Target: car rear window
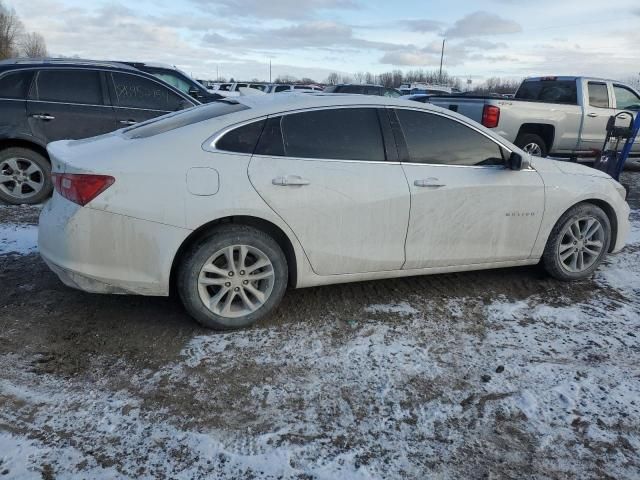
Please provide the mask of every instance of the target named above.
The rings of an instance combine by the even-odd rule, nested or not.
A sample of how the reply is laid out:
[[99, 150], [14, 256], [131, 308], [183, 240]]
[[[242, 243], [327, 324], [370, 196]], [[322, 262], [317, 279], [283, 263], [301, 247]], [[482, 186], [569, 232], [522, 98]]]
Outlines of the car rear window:
[[265, 120], [259, 120], [261, 121], [254, 122], [235, 128], [227, 133], [215, 143], [216, 149], [224, 151], [249, 154], [252, 154], [264, 127]]
[[521, 85], [515, 95], [515, 99], [554, 103], [572, 104], [577, 106], [577, 89], [575, 80], [525, 80]]
[[63, 70], [53, 69], [51, 70], [41, 70], [38, 75], [36, 82], [37, 89], [36, 90], [38, 100], [43, 101], [70, 103], [92, 105], [103, 105], [104, 103], [99, 73], [98, 71], [81, 69], [73, 70]]
[[26, 99], [33, 75], [33, 71], [24, 71], [10, 72], [0, 77], [0, 98], [11, 99]]
[[249, 107], [240, 103], [226, 100], [218, 100], [207, 104], [176, 112], [149, 120], [129, 128], [125, 129], [125, 135], [131, 138], [145, 138], [150, 137], [213, 118], [229, 114], [248, 109]]

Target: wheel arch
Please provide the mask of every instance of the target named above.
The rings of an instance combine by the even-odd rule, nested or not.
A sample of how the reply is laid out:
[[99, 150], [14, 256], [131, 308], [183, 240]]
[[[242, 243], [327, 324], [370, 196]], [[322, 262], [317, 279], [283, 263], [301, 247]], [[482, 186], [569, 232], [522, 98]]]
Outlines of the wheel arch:
[[216, 219], [202, 225], [192, 232], [181, 244], [173, 259], [170, 274], [170, 292], [173, 296], [175, 292], [177, 271], [181, 259], [191, 246], [197, 242], [204, 236], [215, 230], [218, 226], [229, 224], [250, 226], [257, 229], [271, 236], [278, 244], [283, 251], [287, 260], [289, 285], [295, 288], [297, 281], [297, 260], [293, 244], [288, 236], [280, 227], [269, 221], [259, 217], [241, 215], [236, 216], [229, 216]]
[[50, 158], [46, 149], [46, 147], [39, 143], [29, 140], [21, 138], [4, 138], [0, 140], [0, 151], [10, 148], [15, 147], [24, 148], [32, 150], [42, 155], [46, 160], [50, 162]]
[[552, 150], [553, 144], [555, 137], [555, 128], [552, 124], [532, 123], [525, 123], [520, 126], [516, 139], [522, 135], [529, 134], [535, 134], [541, 137], [545, 143], [547, 148], [547, 152], [550, 153]]

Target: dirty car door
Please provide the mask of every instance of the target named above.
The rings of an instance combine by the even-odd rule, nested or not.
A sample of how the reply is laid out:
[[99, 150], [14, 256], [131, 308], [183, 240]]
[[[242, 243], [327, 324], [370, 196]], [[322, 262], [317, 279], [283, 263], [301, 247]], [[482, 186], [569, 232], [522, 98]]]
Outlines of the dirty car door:
[[274, 211], [291, 227], [305, 251], [315, 272], [324, 275], [369, 272], [400, 269], [404, 261], [404, 244], [409, 212], [409, 191], [402, 169], [398, 162], [385, 162], [385, 152], [377, 109], [362, 107], [312, 110], [269, 118], [249, 167], [249, 177], [256, 190]]

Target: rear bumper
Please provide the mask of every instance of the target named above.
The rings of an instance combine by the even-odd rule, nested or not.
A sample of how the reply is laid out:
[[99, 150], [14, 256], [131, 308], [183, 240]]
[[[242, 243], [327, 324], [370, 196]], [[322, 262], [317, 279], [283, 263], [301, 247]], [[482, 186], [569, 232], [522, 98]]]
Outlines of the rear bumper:
[[86, 207], [80, 207], [55, 194], [41, 211], [38, 242], [41, 256], [66, 285], [90, 292], [165, 296], [169, 294], [170, 273], [173, 260], [180, 245], [189, 234], [190, 230], [111, 213]]

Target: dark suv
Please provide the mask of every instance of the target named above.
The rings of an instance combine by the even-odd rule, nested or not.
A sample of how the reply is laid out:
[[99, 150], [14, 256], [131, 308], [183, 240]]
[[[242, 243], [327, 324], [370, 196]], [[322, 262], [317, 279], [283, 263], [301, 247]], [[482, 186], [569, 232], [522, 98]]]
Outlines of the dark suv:
[[155, 77], [127, 65], [89, 61], [56, 60], [9, 60], [0, 62], [0, 200], [14, 204], [42, 202], [52, 191], [49, 160], [46, 149], [47, 142], [63, 139], [80, 139], [105, 133], [161, 115], [193, 106], [199, 102]]
[[196, 99], [202, 103], [207, 103], [224, 98], [223, 96], [210, 91], [204, 86], [185, 73], [178, 69], [169, 65], [141, 62], [118, 62], [126, 64], [153, 75]]
[[339, 84], [326, 87], [323, 92], [327, 93], [358, 94], [393, 97], [400, 97], [401, 93], [397, 90], [393, 88], [388, 88], [381, 85], [344, 84]]

